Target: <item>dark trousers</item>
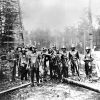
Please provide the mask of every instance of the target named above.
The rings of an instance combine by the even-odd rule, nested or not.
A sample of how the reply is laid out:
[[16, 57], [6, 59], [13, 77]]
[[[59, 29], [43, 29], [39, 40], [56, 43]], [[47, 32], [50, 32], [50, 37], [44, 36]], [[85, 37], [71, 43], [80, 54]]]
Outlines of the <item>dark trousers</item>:
[[[55, 66], [55, 72], [57, 73], [57, 77], [60, 81], [61, 79], [61, 72], [60, 65], [59, 64]], [[65, 71], [64, 75], [64, 76], [66, 76], [68, 75], [65, 75], [66, 73]]]
[[75, 73], [75, 69], [77, 74], [79, 77], [79, 73], [78, 62], [77, 61], [71, 61], [71, 69], [73, 76]]
[[31, 69], [31, 83], [34, 84], [34, 77], [35, 79], [34, 75], [36, 75], [36, 82], [39, 83], [39, 68], [32, 67], [34, 68]]
[[14, 62], [14, 64], [12, 72], [12, 81], [15, 81], [16, 73], [16, 67], [17, 63], [15, 59]]
[[48, 71], [47, 68], [46, 61], [44, 61], [44, 75], [43, 76], [45, 82], [46, 80]]
[[18, 65], [18, 77], [22, 76], [21, 75], [21, 60], [19, 58]]
[[50, 75], [51, 80], [53, 76], [53, 71], [52, 73], [53, 69], [53, 62], [51, 60], [49, 63]]
[[68, 65], [67, 67], [64, 63], [62, 66], [62, 69], [61, 74], [64, 78], [68, 77]]
[[85, 73], [87, 77], [91, 77], [92, 71], [92, 66], [89, 66], [88, 62], [85, 62]]
[[27, 71], [25, 66], [23, 67], [22, 65], [21, 72], [21, 79], [22, 81], [25, 77], [25, 80], [27, 80]]

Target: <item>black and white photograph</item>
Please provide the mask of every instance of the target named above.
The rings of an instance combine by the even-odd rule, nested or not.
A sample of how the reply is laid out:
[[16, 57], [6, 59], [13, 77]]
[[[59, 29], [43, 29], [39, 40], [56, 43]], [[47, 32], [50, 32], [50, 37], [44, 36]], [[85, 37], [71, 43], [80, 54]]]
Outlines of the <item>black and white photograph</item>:
[[100, 0], [0, 0], [0, 100], [100, 100]]

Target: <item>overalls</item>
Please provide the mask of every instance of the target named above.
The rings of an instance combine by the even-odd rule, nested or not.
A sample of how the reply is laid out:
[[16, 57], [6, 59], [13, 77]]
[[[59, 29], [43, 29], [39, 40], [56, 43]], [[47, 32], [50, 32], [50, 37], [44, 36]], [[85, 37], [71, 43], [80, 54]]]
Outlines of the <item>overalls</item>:
[[90, 53], [86, 54], [84, 59], [85, 63], [85, 73], [87, 78], [90, 78], [92, 73], [92, 58]]
[[39, 67], [38, 54], [36, 53], [32, 53], [31, 56], [31, 81], [34, 86], [34, 77], [35, 79], [34, 75], [36, 75], [36, 81], [38, 85], [39, 81]]
[[61, 75], [63, 75], [63, 77], [66, 77], [64, 78], [68, 77], [68, 63], [67, 59], [68, 61], [67, 53], [66, 52], [62, 54], [61, 57], [62, 66]]
[[78, 62], [79, 56], [78, 51], [74, 50], [76, 51], [73, 51], [69, 52], [69, 59], [71, 62], [71, 67], [72, 75], [75, 75], [75, 69], [77, 74], [79, 77], [79, 67]]

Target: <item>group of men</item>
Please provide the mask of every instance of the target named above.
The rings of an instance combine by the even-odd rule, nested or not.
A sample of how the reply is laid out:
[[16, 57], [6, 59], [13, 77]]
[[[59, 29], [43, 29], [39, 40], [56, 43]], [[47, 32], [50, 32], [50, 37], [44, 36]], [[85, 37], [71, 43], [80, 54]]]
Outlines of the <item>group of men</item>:
[[[50, 79], [56, 79], [60, 81], [58, 82], [62, 82], [64, 78], [68, 78], [69, 76], [69, 69], [71, 70], [72, 74], [72, 76], [75, 76], [77, 74], [78, 77], [80, 77], [79, 72], [79, 60], [80, 62], [79, 52], [76, 50], [75, 45], [72, 45], [70, 51], [67, 51], [66, 47], [63, 46], [61, 49], [57, 49], [56, 46], [54, 46], [51, 48], [42, 48], [42, 50], [41, 51], [37, 51], [37, 48], [35, 46], [25, 47], [24, 48], [18, 47], [16, 50], [16, 64], [18, 67], [18, 76], [22, 78], [20, 79], [23, 80], [25, 78], [26, 81], [28, 76], [30, 76], [32, 85], [33, 87], [36, 78], [36, 82], [38, 86], [41, 78], [41, 81], [47, 81], [48, 74], [49, 72]], [[85, 66], [85, 70], [87, 77], [89, 74], [89, 68], [87, 68], [87, 61], [86, 59], [90, 57], [91, 60], [90, 48], [87, 48], [86, 50], [87, 54], [85, 56], [84, 61], [86, 62]]]

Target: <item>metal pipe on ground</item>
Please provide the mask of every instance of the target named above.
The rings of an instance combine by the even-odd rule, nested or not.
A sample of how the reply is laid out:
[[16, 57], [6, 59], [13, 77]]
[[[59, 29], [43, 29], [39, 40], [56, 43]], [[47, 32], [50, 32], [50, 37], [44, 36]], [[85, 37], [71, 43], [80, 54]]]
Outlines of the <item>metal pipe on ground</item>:
[[0, 92], [0, 95], [5, 94], [5, 93], [14, 91], [18, 89], [26, 87], [32, 83], [25, 83], [27, 84], [23, 84], [19, 86], [14, 87], [10, 89], [5, 90]]
[[100, 89], [97, 88], [99, 87], [93, 87], [92, 85], [81, 82], [76, 81], [69, 79], [65, 78], [64, 80], [64, 84], [65, 83], [76, 85], [80, 87], [82, 87], [93, 91], [96, 92], [100, 93]]

